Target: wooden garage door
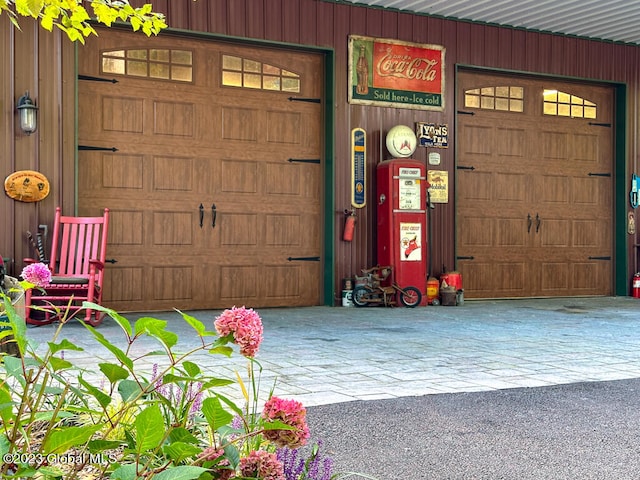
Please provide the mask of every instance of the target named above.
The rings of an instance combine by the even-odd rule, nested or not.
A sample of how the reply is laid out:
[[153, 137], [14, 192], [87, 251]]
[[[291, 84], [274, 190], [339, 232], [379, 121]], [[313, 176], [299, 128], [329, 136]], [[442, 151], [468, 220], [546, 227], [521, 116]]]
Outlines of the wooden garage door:
[[612, 117], [613, 94], [611, 88], [553, 80], [460, 72], [458, 87], [456, 199], [457, 204], [456, 245], [457, 265], [464, 278], [465, 296], [479, 298], [610, 295], [612, 291], [612, 206], [613, 138]]
[[321, 55], [169, 36], [148, 37], [110, 30], [87, 42], [79, 51], [79, 127], [78, 202], [80, 214], [92, 214], [107, 206], [112, 211], [108, 256], [117, 262], [107, 268], [105, 294], [107, 305], [122, 311], [225, 308], [240, 304], [251, 307], [319, 305], [322, 299], [323, 137], [323, 59]]

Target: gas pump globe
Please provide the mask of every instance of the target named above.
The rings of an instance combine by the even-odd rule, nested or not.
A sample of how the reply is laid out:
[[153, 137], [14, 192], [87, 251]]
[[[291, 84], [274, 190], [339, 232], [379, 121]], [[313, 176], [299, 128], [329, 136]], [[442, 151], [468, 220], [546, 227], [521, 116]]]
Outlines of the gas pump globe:
[[[417, 146], [417, 137], [409, 126], [399, 125], [391, 129], [386, 138], [387, 149], [394, 158], [379, 163], [376, 170], [377, 188], [377, 264], [382, 265], [389, 265], [393, 267], [394, 280], [402, 287], [409, 285], [417, 286], [421, 291], [426, 291], [427, 273], [427, 259], [426, 196], [428, 184], [426, 180], [426, 166], [420, 161], [410, 158]], [[423, 294], [422, 305], [427, 305], [427, 296]]]

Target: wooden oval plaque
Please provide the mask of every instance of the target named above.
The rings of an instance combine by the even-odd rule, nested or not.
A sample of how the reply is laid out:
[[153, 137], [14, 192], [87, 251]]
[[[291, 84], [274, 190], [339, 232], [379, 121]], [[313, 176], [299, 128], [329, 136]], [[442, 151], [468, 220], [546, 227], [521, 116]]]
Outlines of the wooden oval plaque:
[[13, 199], [24, 202], [36, 202], [42, 200], [49, 194], [50, 186], [48, 179], [43, 175], [37, 171], [25, 170], [17, 171], [11, 174], [5, 179], [4, 186], [6, 194]]

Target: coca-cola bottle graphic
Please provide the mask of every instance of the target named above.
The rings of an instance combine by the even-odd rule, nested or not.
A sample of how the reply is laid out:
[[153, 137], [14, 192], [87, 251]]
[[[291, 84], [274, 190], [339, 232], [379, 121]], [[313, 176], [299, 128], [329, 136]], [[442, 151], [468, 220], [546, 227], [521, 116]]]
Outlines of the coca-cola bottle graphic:
[[360, 55], [357, 62], [356, 69], [357, 78], [356, 93], [362, 95], [368, 94], [369, 82], [369, 66], [367, 57], [366, 53], [366, 49], [365, 45], [360, 45]]

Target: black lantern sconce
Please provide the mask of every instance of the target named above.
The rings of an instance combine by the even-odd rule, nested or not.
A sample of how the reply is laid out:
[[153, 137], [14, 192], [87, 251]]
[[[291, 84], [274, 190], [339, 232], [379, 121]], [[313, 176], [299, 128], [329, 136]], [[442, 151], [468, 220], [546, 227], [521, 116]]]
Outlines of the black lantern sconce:
[[38, 108], [29, 96], [28, 90], [23, 96], [19, 98], [17, 105], [17, 109], [19, 113], [20, 127], [23, 132], [28, 135], [32, 134], [37, 129], [37, 112]]

